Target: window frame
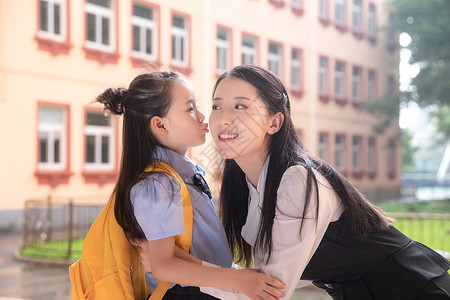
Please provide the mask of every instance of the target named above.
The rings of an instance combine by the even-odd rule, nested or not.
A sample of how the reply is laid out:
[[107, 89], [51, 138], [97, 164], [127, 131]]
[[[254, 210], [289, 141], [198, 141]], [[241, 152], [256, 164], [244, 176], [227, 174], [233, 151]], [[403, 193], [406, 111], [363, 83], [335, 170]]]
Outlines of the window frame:
[[[346, 134], [344, 133], [337, 133], [335, 134], [334, 145], [334, 152], [333, 150], [334, 158], [334, 165], [337, 171], [345, 175], [346, 173], [347, 168], [346, 149]], [[342, 142], [340, 145], [342, 146], [338, 148], [337, 139], [338, 137], [340, 137]], [[338, 156], [340, 160], [341, 158], [341, 165], [337, 164], [338, 160]], [[337, 155], [339, 150], [340, 156]]]
[[[319, 78], [318, 83], [318, 87], [319, 99], [323, 102], [327, 102], [329, 101], [330, 89], [330, 84], [329, 73], [330, 75], [329, 66], [329, 58], [324, 56], [319, 56], [318, 66], [319, 64], [318, 73]], [[322, 62], [325, 62], [324, 66], [323, 67]]]
[[[375, 3], [369, 2], [368, 8], [367, 35], [369, 39], [370, 42], [375, 43], [377, 39], [377, 19], [376, 15], [377, 11], [377, 8]], [[373, 13], [372, 15], [371, 8], [372, 6], [373, 8]]]
[[[61, 43], [67, 41], [68, 33], [68, 7], [67, 9], [68, 4], [68, 0], [39, 0], [38, 7], [38, 13], [39, 19], [38, 24], [38, 37], [42, 39], [46, 39]], [[49, 30], [45, 31], [41, 29], [41, 24], [42, 18], [40, 6], [42, 2], [48, 2], [48, 14], [47, 25]], [[54, 17], [54, 12], [55, 4], [60, 4], [60, 28], [61, 34], [54, 33], [54, 24], [55, 26]]]
[[[336, 60], [335, 62], [334, 75], [334, 96], [336, 103], [342, 106], [346, 105], [347, 103], [347, 67], [346, 63], [340, 60]], [[338, 65], [342, 65], [342, 71], [338, 72], [337, 69]], [[337, 89], [338, 85], [340, 87], [341, 91], [341, 93], [337, 94]], [[338, 79], [340, 81], [339, 85], [337, 83]]]
[[[329, 161], [330, 156], [329, 137], [330, 136], [328, 132], [322, 132], [319, 132], [318, 147], [318, 157], [325, 161]], [[324, 137], [324, 141], [322, 141], [322, 137]]]
[[[232, 29], [228, 27], [220, 25], [217, 25], [216, 28], [216, 74], [221, 74], [226, 71], [230, 69], [232, 65]], [[224, 52], [225, 50], [225, 67], [226, 68], [222, 69], [219, 67], [219, 62], [220, 58], [219, 55], [219, 51], [220, 47]], [[219, 39], [219, 30], [223, 30], [225, 31], [227, 35], [227, 39], [225, 40]]]
[[[43, 101], [38, 100], [36, 104], [36, 162], [34, 175], [36, 176], [39, 185], [49, 185], [53, 188], [61, 184], [67, 184], [72, 173], [70, 169], [70, 105], [66, 104]], [[40, 155], [41, 157], [40, 149], [41, 145], [40, 140], [40, 136], [41, 128], [39, 120], [40, 107], [48, 107], [57, 108], [63, 110], [63, 120], [66, 124], [63, 124], [63, 136], [61, 139], [60, 147], [61, 163], [59, 166], [48, 166], [44, 163], [40, 163]]]
[[[353, 0], [352, 11], [352, 31], [354, 36], [358, 38], [362, 38], [363, 36], [363, 19], [364, 21], [363, 14], [363, 6], [364, 8], [363, 0]], [[356, 1], [359, 1], [360, 5], [356, 7]]]
[[[132, 58], [137, 59], [148, 61], [159, 61], [160, 51], [160, 34], [159, 9], [156, 5], [148, 4], [147, 2], [135, 1], [131, 1], [131, 44], [131, 54]], [[150, 9], [153, 15], [153, 20], [143, 18], [138, 16], [134, 15], [134, 4]], [[145, 51], [142, 51], [143, 43], [144, 45], [147, 39], [145, 30], [149, 29], [152, 33], [151, 44], [153, 54], [149, 54]], [[140, 51], [136, 51], [134, 48], [134, 26], [138, 26], [140, 34]]]
[[[363, 75], [363, 71], [362, 67], [354, 65], [352, 68], [351, 93], [351, 97], [353, 106], [358, 107], [363, 101], [363, 82], [364, 84]], [[355, 75], [355, 70], [359, 71], [358, 72], [358, 76], [356, 78]], [[357, 94], [354, 94], [356, 90]]]
[[[367, 139], [367, 172], [370, 179], [374, 179], [376, 177], [377, 171], [377, 144], [376, 137], [370, 135]], [[371, 146], [371, 141], [373, 141], [373, 143]]]
[[[276, 75], [282, 80], [283, 80], [284, 76], [283, 77], [284, 72], [283, 57], [283, 48], [282, 44], [277, 42], [272, 41], [268, 41], [267, 64], [267, 68]], [[277, 64], [278, 69], [278, 73], [272, 70], [271, 69], [271, 63], [273, 64]], [[271, 46], [275, 46], [277, 48], [278, 52], [277, 54], [272, 53], [270, 50]]]
[[[347, 29], [347, 21], [346, 23], [347, 15], [347, 0], [334, 0], [334, 17], [335, 27], [340, 31], [345, 32]], [[342, 12], [342, 20], [338, 18], [338, 11]], [[339, 10], [338, 7], [342, 7]]]
[[[116, 0], [109, 0], [112, 7], [108, 8], [104, 7], [90, 3], [86, 0], [84, 8], [85, 24], [85, 38], [84, 45], [86, 48], [91, 50], [109, 53], [113, 53], [117, 51], [117, 5]], [[93, 14], [95, 17], [95, 41], [88, 40], [88, 14]], [[109, 45], [102, 44], [102, 31], [103, 27], [102, 22], [103, 18], [109, 19], [109, 33], [110, 41]], [[101, 25], [99, 28], [99, 24]]]
[[[363, 176], [364, 172], [363, 159], [363, 139], [361, 135], [355, 135], [352, 137], [351, 158], [352, 156], [351, 162], [352, 168], [353, 178], [359, 179]], [[357, 141], [357, 145], [355, 147], [355, 141]]]
[[[115, 149], [116, 141], [116, 119], [110, 116], [110, 125], [106, 126], [88, 125], [88, 113], [96, 113], [100, 115], [102, 114], [102, 110], [89, 109], [85, 109], [84, 116], [85, 118], [83, 130], [84, 146], [84, 162], [83, 169], [86, 171], [111, 171], [115, 169], [116, 153]], [[94, 148], [94, 158], [95, 162], [91, 163], [87, 161], [87, 139], [88, 135], [94, 136], [95, 140], [95, 147], [100, 146], [100, 149]], [[109, 137], [108, 148], [108, 153], [109, 163], [101, 163], [101, 150], [102, 150], [101, 139], [104, 135]], [[100, 157], [97, 157], [99, 153]]]
[[376, 101], [377, 97], [377, 75], [375, 70], [371, 69], [368, 70], [367, 85], [367, 101], [368, 103], [372, 103]]
[[[241, 64], [243, 65], [247, 64], [244, 59], [244, 55], [252, 55], [253, 57], [253, 62], [250, 64], [255, 64], [255, 65], [259, 64], [259, 50], [258, 52], [259, 42], [258, 37], [255, 36], [250, 34], [244, 33], [243, 32], [241, 39]], [[251, 48], [245, 45], [244, 44], [244, 39], [248, 39], [253, 41], [254, 43], [253, 47]]]
[[[294, 96], [299, 97], [301, 97], [303, 93], [304, 88], [303, 81], [303, 52], [301, 49], [297, 48], [293, 47], [295, 48], [291, 48], [291, 52], [290, 59], [291, 57], [290, 70], [290, 82], [291, 92]], [[294, 77], [294, 74], [297, 74], [298, 78], [299, 79], [295, 82], [293, 81]], [[293, 56], [294, 52], [298, 54], [296, 55], [298, 56], [296, 60], [294, 60]]]

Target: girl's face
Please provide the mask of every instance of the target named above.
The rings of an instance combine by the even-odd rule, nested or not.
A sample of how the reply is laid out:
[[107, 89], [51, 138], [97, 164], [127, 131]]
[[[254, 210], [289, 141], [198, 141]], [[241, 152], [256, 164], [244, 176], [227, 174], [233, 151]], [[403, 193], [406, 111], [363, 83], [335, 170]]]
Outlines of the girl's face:
[[165, 138], [165, 146], [181, 155], [185, 155], [186, 151], [191, 147], [197, 146], [203, 144], [205, 141], [205, 135], [209, 132], [207, 123], [203, 123], [205, 117], [198, 108], [197, 103], [197, 97], [194, 89], [190, 83], [185, 79], [181, 79], [173, 84], [171, 93], [172, 95], [172, 104], [167, 115], [163, 118], [165, 127], [168, 133]]
[[213, 96], [212, 110], [209, 121], [211, 129], [212, 136], [220, 155], [224, 158], [228, 159], [263, 158], [267, 155], [269, 139], [269, 133], [272, 122], [272, 118], [268, 112], [268, 108], [258, 95], [256, 88], [242, 79], [231, 77], [227, 77], [221, 81], [217, 87]]

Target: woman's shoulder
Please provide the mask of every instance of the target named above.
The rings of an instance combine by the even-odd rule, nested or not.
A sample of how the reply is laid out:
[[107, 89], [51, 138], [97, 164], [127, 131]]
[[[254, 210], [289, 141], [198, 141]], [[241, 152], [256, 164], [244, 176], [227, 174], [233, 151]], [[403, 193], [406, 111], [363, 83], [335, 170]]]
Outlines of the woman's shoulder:
[[[285, 189], [289, 187], [289, 186], [293, 187], [297, 190], [305, 186], [307, 182], [308, 175], [308, 171], [306, 167], [302, 165], [297, 164], [290, 167], [285, 171], [283, 175], [280, 183], [280, 187]], [[311, 169], [313, 174], [317, 181], [319, 188], [322, 187], [331, 188], [331, 186], [327, 179], [318, 171], [314, 169]]]

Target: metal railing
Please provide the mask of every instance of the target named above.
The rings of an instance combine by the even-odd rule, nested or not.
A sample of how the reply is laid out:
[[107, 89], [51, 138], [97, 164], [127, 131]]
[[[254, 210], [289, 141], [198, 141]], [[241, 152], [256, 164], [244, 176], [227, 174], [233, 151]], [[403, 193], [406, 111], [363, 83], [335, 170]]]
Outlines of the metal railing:
[[82, 242], [92, 224], [100, 213], [107, 201], [108, 196], [100, 197], [49, 197], [46, 199], [39, 199], [27, 200], [25, 203], [23, 229], [23, 244], [21, 248], [22, 254], [26, 253], [38, 256], [42, 256], [60, 258], [75, 258], [81, 256], [82, 246]]
[[[76, 258], [81, 256], [82, 248], [82, 242], [90, 227], [101, 211], [108, 200], [108, 196], [102, 197], [50, 197], [46, 199], [26, 201], [24, 213], [23, 236], [23, 244], [22, 249], [26, 248], [31, 251], [37, 252], [37, 256], [41, 255], [62, 258]], [[394, 226], [409, 237], [434, 249], [450, 253], [450, 214], [404, 213], [389, 213], [395, 220]]]
[[395, 219], [394, 226], [402, 232], [412, 239], [420, 242], [435, 250], [443, 251], [446, 257], [450, 260], [450, 214], [413, 213], [388, 213], [388, 215]]

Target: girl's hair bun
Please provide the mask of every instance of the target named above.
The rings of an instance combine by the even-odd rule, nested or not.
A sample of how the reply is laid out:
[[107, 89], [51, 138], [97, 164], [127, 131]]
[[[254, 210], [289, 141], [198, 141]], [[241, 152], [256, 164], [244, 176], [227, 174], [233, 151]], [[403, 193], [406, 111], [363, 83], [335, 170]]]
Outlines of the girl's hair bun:
[[124, 88], [107, 87], [97, 96], [96, 101], [104, 105], [104, 110], [113, 114], [120, 115], [124, 113], [124, 105], [125, 99], [127, 95], [128, 90]]

